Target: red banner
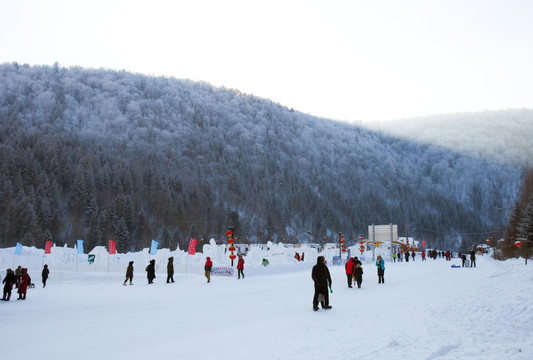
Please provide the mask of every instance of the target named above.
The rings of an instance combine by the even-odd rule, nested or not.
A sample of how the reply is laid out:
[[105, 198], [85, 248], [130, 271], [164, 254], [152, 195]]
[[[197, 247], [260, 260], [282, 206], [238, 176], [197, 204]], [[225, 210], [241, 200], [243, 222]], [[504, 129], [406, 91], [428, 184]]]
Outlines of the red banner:
[[188, 254], [193, 255], [195, 255], [196, 251], [195, 248], [197, 244], [197, 240], [192, 238], [191, 237], [188, 250]]
[[45, 246], [45, 252], [43, 253], [47, 254], [51, 254], [52, 242], [53, 241], [46, 241]]
[[110, 256], [112, 254], [116, 254], [116, 242], [112, 240], [109, 240], [109, 252]]

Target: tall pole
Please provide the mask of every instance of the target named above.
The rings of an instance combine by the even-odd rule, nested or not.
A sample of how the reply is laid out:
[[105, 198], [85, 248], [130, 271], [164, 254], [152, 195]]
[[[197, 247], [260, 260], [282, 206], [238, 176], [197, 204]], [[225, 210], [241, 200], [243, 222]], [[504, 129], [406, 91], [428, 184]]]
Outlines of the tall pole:
[[375, 261], [375, 226], [376, 225], [372, 224], [372, 228], [373, 244], [373, 252], [372, 250], [373, 257], [373, 261]]

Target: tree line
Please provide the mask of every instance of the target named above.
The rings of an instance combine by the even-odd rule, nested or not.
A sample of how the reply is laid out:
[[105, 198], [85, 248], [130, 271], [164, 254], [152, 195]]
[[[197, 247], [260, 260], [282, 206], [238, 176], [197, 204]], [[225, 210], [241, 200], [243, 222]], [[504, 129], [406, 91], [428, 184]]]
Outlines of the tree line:
[[73, 246], [77, 238], [85, 240], [87, 248], [116, 240], [118, 251], [138, 251], [155, 239], [165, 248], [185, 248], [190, 238], [222, 241], [227, 227], [232, 226], [239, 241], [335, 242], [340, 231], [349, 239], [367, 234], [368, 225], [395, 223], [402, 229], [408, 225], [410, 235], [427, 241], [434, 248], [458, 248], [484, 238], [490, 229], [502, 229], [505, 221], [499, 209], [516, 200], [524, 169], [514, 164], [503, 164], [430, 145], [404, 140], [352, 125], [306, 115], [264, 99], [203, 83], [105, 70], [12, 64], [0, 65], [0, 247], [13, 246], [16, 241], [41, 247], [46, 240]]

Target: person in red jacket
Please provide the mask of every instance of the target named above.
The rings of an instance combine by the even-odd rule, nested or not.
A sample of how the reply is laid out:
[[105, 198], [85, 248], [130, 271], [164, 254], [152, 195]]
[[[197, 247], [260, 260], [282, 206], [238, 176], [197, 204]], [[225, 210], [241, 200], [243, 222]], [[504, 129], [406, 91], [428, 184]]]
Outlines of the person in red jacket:
[[210, 275], [213, 264], [209, 256], [208, 258], [207, 256], [206, 261], [204, 266], [205, 274], [206, 279], [207, 277], [207, 281], [209, 284], [210, 280]]
[[353, 258], [349, 258], [345, 266], [347, 279], [349, 289], [350, 288], [352, 288], [352, 280], [354, 276], [355, 264]]
[[239, 254], [238, 258], [238, 262], [237, 266], [238, 272], [238, 279], [240, 279], [241, 274], [243, 279], [244, 279], [244, 274], [243, 272], [244, 268], [244, 264], [245, 262], [241, 254], [240, 256]]
[[31, 282], [31, 279], [27, 272], [27, 268], [23, 268], [22, 270], [22, 274], [21, 279], [19, 286], [18, 291], [19, 296], [17, 300], [25, 300], [26, 296], [27, 288]]

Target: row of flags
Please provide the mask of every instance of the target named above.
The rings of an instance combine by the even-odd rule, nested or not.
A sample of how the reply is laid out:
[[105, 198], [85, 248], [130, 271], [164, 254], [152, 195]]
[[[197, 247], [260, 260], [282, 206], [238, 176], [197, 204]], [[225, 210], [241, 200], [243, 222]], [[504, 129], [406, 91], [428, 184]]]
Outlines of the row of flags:
[[[195, 255], [195, 248], [197, 244], [197, 240], [192, 238], [191, 238], [189, 243], [188, 254]], [[108, 251], [110, 255], [116, 254], [116, 241], [112, 240], [109, 240]], [[159, 244], [156, 240], [152, 240], [150, 250], [150, 255], [156, 255]], [[77, 254], [84, 254], [84, 248], [83, 246], [84, 240], [77, 240]], [[51, 254], [52, 242], [51, 240], [45, 242], [45, 254]], [[17, 241], [15, 249], [15, 255], [19, 255], [22, 253], [23, 245]]]

